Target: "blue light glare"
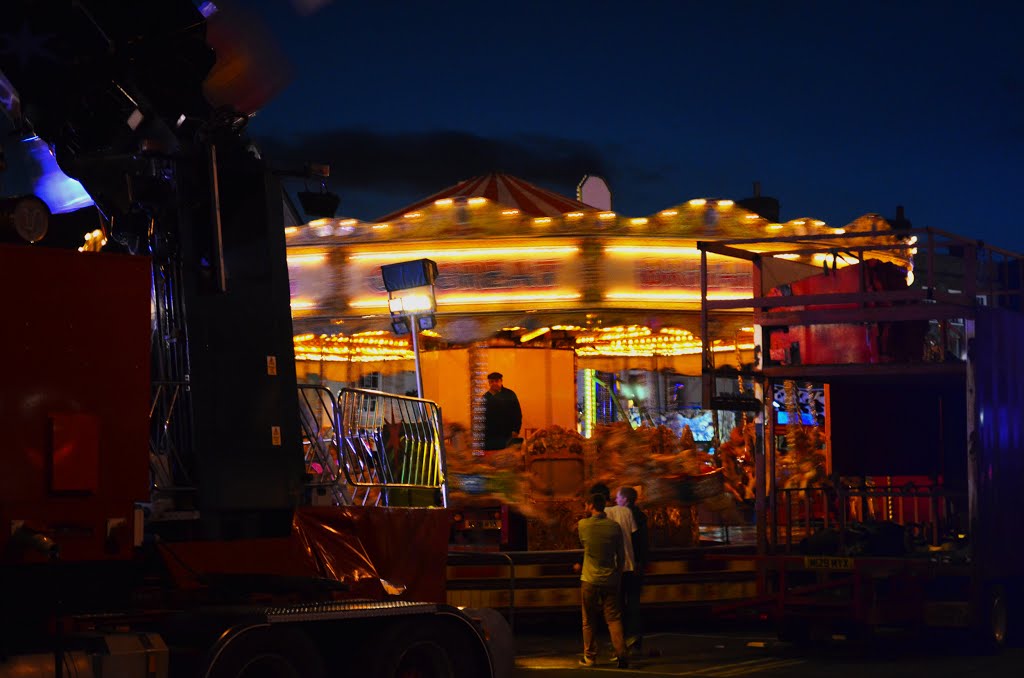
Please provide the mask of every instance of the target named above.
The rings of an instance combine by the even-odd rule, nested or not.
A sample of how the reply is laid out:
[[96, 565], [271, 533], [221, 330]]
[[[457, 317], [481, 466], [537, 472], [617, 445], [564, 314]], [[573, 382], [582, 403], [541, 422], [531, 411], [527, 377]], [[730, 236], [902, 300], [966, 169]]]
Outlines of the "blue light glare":
[[69, 212], [93, 205], [93, 201], [80, 183], [64, 174], [59, 168], [51, 150], [45, 142], [37, 136], [22, 140], [27, 146], [29, 155], [36, 166], [32, 173], [32, 192], [46, 203], [53, 214]]
[[[817, 422], [813, 415], [806, 413], [800, 413], [800, 419], [802, 424], [808, 426], [814, 426]], [[790, 423], [790, 417], [788, 412], [784, 411], [780, 411], [776, 413], [777, 415], [777, 424], [782, 425], [786, 425]]]
[[208, 1], [199, 3], [198, 9], [204, 18], [208, 18], [217, 12], [219, 8], [212, 2]]

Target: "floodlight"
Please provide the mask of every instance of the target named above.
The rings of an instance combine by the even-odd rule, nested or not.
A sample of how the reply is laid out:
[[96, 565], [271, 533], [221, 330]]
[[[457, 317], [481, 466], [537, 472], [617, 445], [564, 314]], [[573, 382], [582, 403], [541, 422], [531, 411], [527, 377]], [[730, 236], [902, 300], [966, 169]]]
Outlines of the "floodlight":
[[313, 219], [320, 218], [325, 218], [330, 219], [335, 217], [340, 201], [340, 197], [334, 193], [324, 189], [319, 192], [302, 191], [297, 194], [303, 210], [307, 216]]
[[436, 307], [434, 285], [438, 272], [436, 263], [428, 258], [385, 265], [381, 267], [383, 281], [389, 297], [388, 303], [392, 322], [392, 329], [396, 335], [411, 334], [414, 357], [418, 396], [423, 398], [422, 376], [420, 366], [418, 332], [435, 327], [436, 322], [434, 314]]
[[427, 259], [420, 259], [381, 266], [381, 270], [385, 288], [389, 292], [417, 288], [432, 287], [437, 277], [438, 272], [437, 265], [434, 261]]

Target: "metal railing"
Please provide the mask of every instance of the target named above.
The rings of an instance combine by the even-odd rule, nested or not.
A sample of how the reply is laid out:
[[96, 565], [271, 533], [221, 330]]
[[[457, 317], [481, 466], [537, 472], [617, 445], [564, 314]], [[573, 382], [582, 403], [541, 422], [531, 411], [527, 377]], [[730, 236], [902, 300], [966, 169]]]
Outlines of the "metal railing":
[[317, 385], [299, 385], [300, 424], [307, 476], [308, 500], [312, 503], [324, 502], [336, 505], [389, 506], [447, 506], [446, 471], [440, 409], [431, 401], [366, 389], [343, 389], [336, 398], [329, 388]]
[[314, 496], [325, 496], [332, 505], [348, 505], [352, 503], [353, 495], [352, 489], [341, 481], [338, 429], [339, 413], [333, 393], [326, 387], [315, 385], [298, 385], [300, 416], [300, 426], [302, 437], [305, 467], [307, 474], [307, 488], [312, 502]]
[[364, 505], [447, 506], [446, 471], [441, 413], [435, 402], [414, 397], [402, 396], [372, 390], [345, 388], [340, 392], [337, 400], [339, 463], [344, 480], [352, 490], [351, 502]]
[[967, 509], [957, 509], [957, 502], [966, 499], [966, 493], [952, 491], [939, 484], [918, 484], [911, 482], [895, 485], [888, 484], [878, 485], [862, 481], [837, 485], [781, 488], [775, 490], [772, 511], [775, 516], [771, 529], [774, 544], [786, 553], [792, 551], [795, 539], [809, 537], [824, 530], [834, 530], [840, 551], [850, 545], [846, 543], [853, 526], [868, 526], [886, 523], [904, 528], [908, 545], [912, 542], [937, 546], [946, 538], [967, 536], [958, 531], [964, 527], [958, 523]]

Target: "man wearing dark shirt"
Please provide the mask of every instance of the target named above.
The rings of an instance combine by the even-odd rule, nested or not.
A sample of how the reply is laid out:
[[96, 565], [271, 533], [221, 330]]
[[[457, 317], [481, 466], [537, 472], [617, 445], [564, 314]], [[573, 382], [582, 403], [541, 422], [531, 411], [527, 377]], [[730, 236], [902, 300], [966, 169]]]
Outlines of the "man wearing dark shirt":
[[580, 663], [586, 666], [592, 666], [596, 663], [597, 651], [593, 625], [603, 614], [616, 654], [618, 668], [628, 668], [628, 663], [621, 614], [619, 589], [623, 567], [625, 562], [624, 536], [620, 525], [605, 515], [605, 496], [595, 493], [589, 501], [590, 517], [579, 520], [578, 531], [584, 554], [581, 572], [582, 624], [584, 655]]
[[634, 567], [632, 571], [623, 573], [622, 587], [624, 604], [623, 609], [627, 645], [633, 653], [641, 653], [643, 641], [640, 611], [640, 602], [642, 594], [644, 569], [648, 560], [649, 541], [648, 536], [647, 517], [636, 504], [638, 493], [634, 487], [625, 486], [620, 488], [616, 497], [616, 505], [627, 507], [632, 513], [637, 529], [631, 535], [634, 559]]
[[508, 447], [512, 438], [517, 436], [521, 428], [522, 422], [522, 414], [520, 404], [514, 391], [503, 387], [503, 375], [497, 372], [493, 372], [488, 375], [489, 390], [484, 394], [485, 413], [484, 450], [501, 450]]

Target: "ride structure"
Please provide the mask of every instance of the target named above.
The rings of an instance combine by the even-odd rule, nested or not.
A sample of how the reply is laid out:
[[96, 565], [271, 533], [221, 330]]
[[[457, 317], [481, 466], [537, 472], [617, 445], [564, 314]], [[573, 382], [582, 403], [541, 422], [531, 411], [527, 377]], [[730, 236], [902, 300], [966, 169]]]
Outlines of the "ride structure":
[[[332, 441], [349, 485], [340, 502], [316, 507], [309, 474], [315, 411], [296, 381], [280, 181], [244, 135], [249, 110], [231, 105], [210, 90], [218, 57], [209, 44], [211, 22], [188, 0], [139, 4], [53, 1], [5, 3], [3, 25], [19, 27], [26, 39], [0, 54], [1, 101], [17, 136], [45, 143], [63, 172], [80, 183], [96, 206], [68, 215], [49, 214], [32, 195], [6, 199], [0, 226], [0, 307], [7, 323], [0, 345], [11, 366], [0, 386], [0, 422], [8, 435], [0, 453], [0, 589], [5, 611], [0, 644], [0, 676], [310, 676], [371, 675], [488, 676], [511, 669], [507, 626], [486, 610], [460, 610], [445, 604], [445, 558], [450, 517], [445, 507], [444, 453], [438, 408], [427, 401], [365, 391], [326, 396], [338, 432]], [[94, 236], [78, 251], [63, 246], [74, 232]]]
[[[790, 238], [788, 269], [755, 238], [699, 244], [700, 251], [750, 261], [756, 269], [751, 297], [740, 300], [704, 300], [704, 322], [722, 309], [753, 308], [756, 338], [762, 360], [747, 376], [766, 405], [758, 415], [759, 441], [756, 487], [758, 597], [719, 612], [761, 607], [777, 621], [780, 637], [806, 642], [830, 633], [865, 635], [889, 627], [917, 630], [940, 628], [961, 629], [986, 650], [1001, 647], [1021, 610], [1021, 550], [1015, 547], [1024, 536], [1016, 516], [1021, 481], [1024, 364], [1018, 347], [1024, 334], [1022, 256], [937, 230], [906, 228], [891, 232], [846, 233], [827, 238]], [[790, 418], [782, 446], [770, 394], [805, 389], [823, 392], [825, 421], [823, 446], [809, 441], [811, 427]], [[913, 256], [911, 276], [872, 256], [898, 250]], [[717, 371], [712, 352], [705, 350], [704, 375], [709, 384]], [[792, 266], [826, 256], [825, 266]]]

